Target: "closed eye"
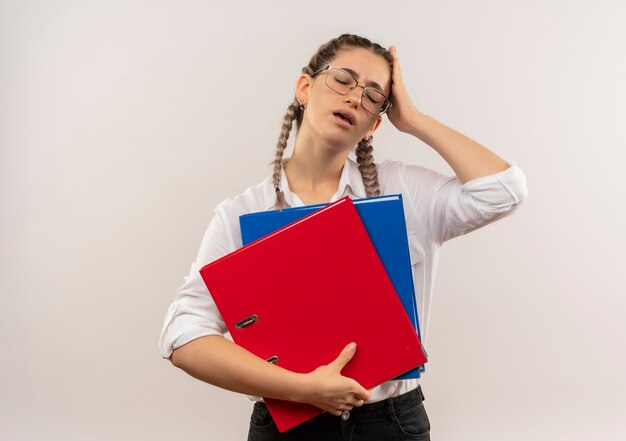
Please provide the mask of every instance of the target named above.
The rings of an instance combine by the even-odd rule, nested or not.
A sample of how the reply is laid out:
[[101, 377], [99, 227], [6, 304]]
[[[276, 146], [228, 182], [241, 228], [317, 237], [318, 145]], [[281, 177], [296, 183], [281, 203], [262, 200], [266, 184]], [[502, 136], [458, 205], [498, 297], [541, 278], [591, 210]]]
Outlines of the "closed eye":
[[346, 85], [350, 84], [350, 81], [342, 79], [338, 77], [334, 77], [335, 81], [341, 84]]
[[374, 92], [365, 91], [365, 96], [373, 103], [377, 104], [381, 102], [382, 101], [382, 97], [378, 93]]

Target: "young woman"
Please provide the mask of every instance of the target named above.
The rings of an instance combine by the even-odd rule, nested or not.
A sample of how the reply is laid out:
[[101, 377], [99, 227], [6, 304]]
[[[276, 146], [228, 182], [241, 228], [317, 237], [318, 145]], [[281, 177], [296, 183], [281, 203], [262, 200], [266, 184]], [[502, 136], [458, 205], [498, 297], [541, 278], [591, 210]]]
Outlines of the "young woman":
[[[347, 195], [353, 198], [399, 193], [403, 195], [413, 274], [423, 342], [426, 347], [431, 298], [439, 248], [444, 241], [469, 232], [511, 213], [526, 197], [525, 176], [516, 165], [418, 110], [412, 101], [404, 84], [395, 48], [386, 49], [359, 36], [344, 34], [322, 45], [297, 80], [294, 101], [288, 107], [279, 138], [272, 176], [219, 205], [204, 237], [196, 260], [166, 315], [160, 343], [162, 355], [190, 375], [216, 386], [249, 395], [256, 401], [250, 423], [249, 440], [401, 440], [430, 439], [430, 425], [422, 402], [423, 396], [417, 380], [389, 381], [368, 391], [355, 381], [341, 375], [341, 371], [358, 349], [351, 343], [332, 362], [306, 374], [291, 372], [257, 357], [223, 337], [226, 327], [198, 272], [202, 266], [242, 246], [237, 217], [244, 213], [334, 201]], [[449, 177], [425, 168], [392, 161], [375, 164], [372, 155], [372, 137], [385, 114], [398, 130], [413, 135], [435, 149], [453, 169], [457, 176]], [[280, 435], [261, 400], [262, 396], [313, 404], [327, 412]], [[292, 157], [284, 160], [283, 155], [294, 120], [298, 128]], [[355, 145], [356, 163], [348, 157]]]

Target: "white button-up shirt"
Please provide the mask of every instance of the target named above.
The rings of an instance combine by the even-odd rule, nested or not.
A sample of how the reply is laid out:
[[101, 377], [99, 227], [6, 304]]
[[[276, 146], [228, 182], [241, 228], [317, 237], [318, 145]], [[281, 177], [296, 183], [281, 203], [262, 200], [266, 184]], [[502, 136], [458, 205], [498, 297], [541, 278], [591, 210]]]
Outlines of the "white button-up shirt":
[[[446, 176], [429, 169], [396, 161], [386, 161], [377, 165], [381, 195], [402, 194], [420, 327], [423, 344], [427, 349], [429, 317], [439, 250], [443, 242], [481, 227], [512, 213], [527, 196], [525, 175], [515, 164], [509, 161], [510, 168], [495, 174], [475, 179], [463, 184], [455, 177]], [[219, 204], [204, 236], [195, 262], [167, 312], [160, 338], [160, 350], [163, 358], [169, 358], [174, 349], [202, 336], [226, 334], [227, 328], [198, 271], [205, 265], [241, 247], [242, 241], [239, 225], [239, 215], [274, 209], [276, 194], [270, 175], [264, 181]], [[348, 196], [355, 199], [367, 197], [358, 165], [351, 159], [347, 159], [342, 171], [337, 191], [329, 202]], [[418, 379], [389, 381], [372, 389], [371, 403], [407, 392], [417, 387]], [[290, 207], [305, 205], [290, 189], [283, 169], [280, 186]], [[257, 400], [261, 397], [250, 397]]]

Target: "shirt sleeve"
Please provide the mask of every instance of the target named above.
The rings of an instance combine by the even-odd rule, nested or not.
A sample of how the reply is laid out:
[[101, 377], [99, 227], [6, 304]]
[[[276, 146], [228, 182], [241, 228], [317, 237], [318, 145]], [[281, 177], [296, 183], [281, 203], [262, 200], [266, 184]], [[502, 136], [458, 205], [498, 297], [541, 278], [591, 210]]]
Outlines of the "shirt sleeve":
[[455, 176], [451, 177], [420, 166], [404, 165], [403, 178], [415, 205], [426, 224], [432, 240], [440, 244], [455, 237], [460, 236], [493, 222], [514, 212], [527, 196], [526, 179], [524, 174], [515, 163], [505, 160], [510, 165], [506, 170], [469, 181], [464, 184]]
[[199, 272], [202, 267], [234, 250], [234, 246], [230, 238], [228, 224], [221, 215], [215, 214], [203, 238], [196, 260], [192, 265], [190, 273], [184, 280], [184, 284], [178, 289], [176, 297], [166, 314], [159, 344], [162, 357], [169, 358], [173, 350], [197, 338], [208, 335], [222, 335], [226, 333], [227, 329], [220, 313]]

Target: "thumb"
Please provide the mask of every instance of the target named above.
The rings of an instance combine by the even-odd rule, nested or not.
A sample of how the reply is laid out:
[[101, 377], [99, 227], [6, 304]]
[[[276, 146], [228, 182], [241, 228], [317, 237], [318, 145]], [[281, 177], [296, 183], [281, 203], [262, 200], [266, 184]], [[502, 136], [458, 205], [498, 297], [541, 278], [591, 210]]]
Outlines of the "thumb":
[[356, 347], [356, 343], [352, 342], [345, 347], [338, 356], [331, 364], [332, 365], [338, 368], [339, 371], [341, 371], [353, 357], [355, 353]]

